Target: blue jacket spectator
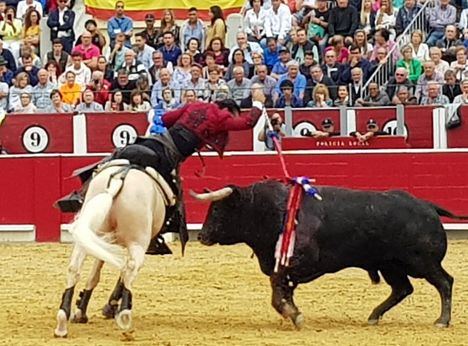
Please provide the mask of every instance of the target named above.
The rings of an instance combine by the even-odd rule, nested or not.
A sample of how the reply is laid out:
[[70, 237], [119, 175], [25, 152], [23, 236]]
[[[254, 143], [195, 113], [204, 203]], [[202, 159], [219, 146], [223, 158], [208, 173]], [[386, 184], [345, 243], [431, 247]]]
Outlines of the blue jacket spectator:
[[115, 42], [116, 35], [120, 33], [125, 33], [126, 39], [124, 45], [128, 48], [132, 48], [130, 39], [132, 35], [133, 27], [133, 20], [130, 18], [124, 15], [124, 1], [117, 1], [115, 5], [115, 11], [116, 15], [109, 20], [107, 28], [108, 33], [110, 40], [110, 45], [111, 49], [113, 49]]

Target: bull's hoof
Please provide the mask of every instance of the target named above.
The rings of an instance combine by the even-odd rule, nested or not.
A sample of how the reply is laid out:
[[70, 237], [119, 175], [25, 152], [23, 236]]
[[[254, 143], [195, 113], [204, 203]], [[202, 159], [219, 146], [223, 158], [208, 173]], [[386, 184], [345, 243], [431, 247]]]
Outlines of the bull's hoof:
[[83, 324], [88, 322], [88, 317], [84, 314], [83, 313], [79, 308], [75, 313], [72, 319], [71, 320], [72, 323], [83, 323]]
[[60, 309], [57, 314], [57, 326], [55, 330], [54, 331], [54, 336], [58, 338], [65, 338], [68, 336], [67, 323], [67, 318], [66, 314], [64, 310]]
[[379, 319], [375, 319], [371, 318], [373, 319], [368, 319], [367, 324], [373, 326], [378, 325], [379, 321]]
[[132, 321], [131, 310], [127, 309], [124, 309], [117, 314], [115, 319], [117, 324], [122, 330], [126, 331], [130, 330], [132, 323]]
[[440, 328], [447, 328], [449, 327], [449, 323], [447, 322], [442, 322], [438, 320], [433, 324], [437, 327]]
[[301, 330], [304, 325], [304, 321], [305, 321], [304, 317], [302, 313], [300, 313], [294, 318], [292, 318], [292, 321], [297, 330]]
[[116, 305], [107, 304], [103, 307], [102, 312], [103, 316], [107, 319], [112, 319], [115, 317], [117, 310], [118, 306]]

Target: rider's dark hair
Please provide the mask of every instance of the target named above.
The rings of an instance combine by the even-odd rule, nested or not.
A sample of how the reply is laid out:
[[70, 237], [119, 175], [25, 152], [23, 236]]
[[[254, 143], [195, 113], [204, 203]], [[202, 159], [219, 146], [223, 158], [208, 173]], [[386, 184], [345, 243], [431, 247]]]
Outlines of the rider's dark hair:
[[241, 110], [239, 106], [233, 99], [227, 99], [223, 100], [215, 101], [215, 102], [221, 110], [222, 109], [227, 109], [230, 113], [234, 113], [235, 112], [240, 113], [240, 109]]

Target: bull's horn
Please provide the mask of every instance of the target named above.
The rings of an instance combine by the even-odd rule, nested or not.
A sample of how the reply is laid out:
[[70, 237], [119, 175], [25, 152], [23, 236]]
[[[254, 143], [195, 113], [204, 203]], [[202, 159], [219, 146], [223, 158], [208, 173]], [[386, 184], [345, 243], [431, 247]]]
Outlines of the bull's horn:
[[215, 201], [220, 200], [230, 195], [233, 191], [234, 190], [230, 187], [224, 187], [224, 188], [214, 191], [206, 193], [197, 194], [192, 190], [190, 190], [190, 195], [199, 200], [206, 201]]

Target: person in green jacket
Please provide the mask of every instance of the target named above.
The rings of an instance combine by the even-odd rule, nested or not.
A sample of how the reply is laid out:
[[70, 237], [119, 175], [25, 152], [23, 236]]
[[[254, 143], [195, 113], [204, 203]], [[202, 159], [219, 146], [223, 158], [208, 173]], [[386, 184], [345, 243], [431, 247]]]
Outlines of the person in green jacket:
[[408, 78], [412, 83], [416, 84], [419, 77], [422, 73], [422, 67], [421, 62], [413, 57], [413, 48], [409, 45], [405, 45], [401, 50], [402, 59], [397, 60], [396, 67], [402, 67], [406, 69], [409, 73]]

